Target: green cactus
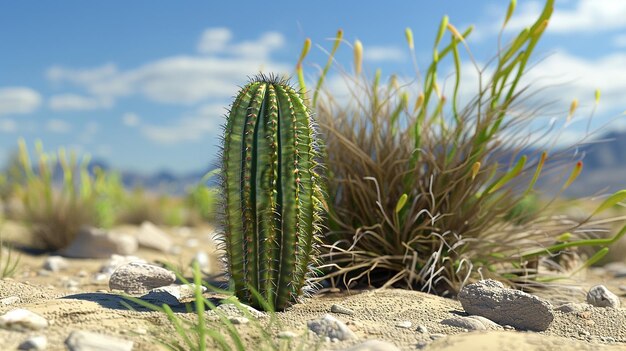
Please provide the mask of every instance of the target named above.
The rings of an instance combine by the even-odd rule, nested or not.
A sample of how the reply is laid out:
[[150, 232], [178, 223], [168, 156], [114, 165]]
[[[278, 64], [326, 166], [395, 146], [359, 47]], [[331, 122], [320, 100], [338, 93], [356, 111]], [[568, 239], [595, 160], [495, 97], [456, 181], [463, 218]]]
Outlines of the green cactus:
[[318, 147], [310, 112], [300, 95], [284, 80], [274, 76], [258, 75], [242, 88], [235, 100], [228, 115], [224, 137], [222, 174], [225, 206], [224, 221], [225, 232], [224, 241], [229, 271], [236, 295], [241, 301], [260, 308], [265, 308], [263, 300], [276, 310], [283, 310], [305, 292], [310, 271], [309, 267], [315, 258], [315, 238], [320, 229], [323, 198], [321, 187], [321, 178], [317, 172]]

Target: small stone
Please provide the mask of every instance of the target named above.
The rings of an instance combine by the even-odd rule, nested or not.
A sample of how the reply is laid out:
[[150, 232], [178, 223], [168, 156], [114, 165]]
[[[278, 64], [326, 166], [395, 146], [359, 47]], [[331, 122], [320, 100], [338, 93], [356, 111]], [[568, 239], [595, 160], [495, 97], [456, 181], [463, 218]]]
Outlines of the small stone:
[[603, 267], [607, 272], [611, 273], [614, 277], [619, 278], [626, 277], [626, 262], [621, 262], [617, 261], [619, 262], [612, 262], [607, 264]]
[[142, 223], [138, 232], [136, 236], [139, 246], [163, 252], [168, 252], [173, 244], [171, 239], [168, 234], [161, 229], [150, 222], [147, 221]]
[[321, 337], [336, 338], [341, 341], [356, 339], [357, 337], [351, 329], [342, 322], [330, 314], [325, 314], [322, 318], [308, 321], [307, 324], [308, 328], [316, 334]]
[[20, 302], [20, 298], [17, 296], [11, 296], [1, 299], [0, 300], [0, 305], [5, 306], [6, 306]]
[[80, 229], [75, 239], [71, 242], [69, 246], [61, 252], [63, 256], [75, 258], [108, 258], [113, 254], [128, 255], [134, 253], [138, 247], [137, 239], [133, 236], [119, 233], [111, 232], [101, 229], [89, 227], [85, 227]]
[[88, 272], [85, 270], [80, 270], [77, 274], [78, 277], [83, 278], [88, 276]]
[[45, 329], [48, 325], [48, 321], [44, 317], [25, 309], [13, 309], [0, 317], [0, 328], [19, 331], [38, 330]]
[[102, 273], [110, 276], [117, 268], [123, 265], [133, 262], [148, 263], [143, 259], [135, 256], [127, 255], [120, 255], [114, 254], [110, 256], [109, 260], [100, 267], [100, 273]]
[[38, 336], [33, 336], [27, 339], [18, 346], [18, 350], [25, 350], [34, 351], [45, 350], [47, 346], [47, 340], [46, 336], [40, 335]]
[[426, 326], [422, 325], [418, 325], [416, 329], [417, 332], [424, 334], [428, 334], [428, 330]]
[[144, 328], [139, 327], [134, 330], [134, 333], [138, 335], [146, 335], [148, 332], [148, 330]]
[[50, 256], [45, 259], [43, 266], [43, 269], [48, 270], [46, 271], [57, 272], [67, 269], [69, 265], [68, 261], [64, 258], [60, 256]]
[[201, 251], [195, 254], [192, 260], [191, 264], [192, 268], [194, 263], [197, 263], [201, 271], [205, 272], [209, 272], [211, 268], [209, 255], [205, 252]]
[[[216, 307], [228, 317], [245, 317], [244, 312], [234, 304], [230, 303], [225, 303]], [[266, 313], [259, 311], [248, 305], [242, 304], [240, 308], [244, 308], [252, 317], [259, 319], [269, 317]]]
[[237, 325], [241, 325], [249, 323], [249, 319], [244, 317], [232, 317], [228, 319], [232, 324]]
[[401, 351], [398, 347], [391, 343], [384, 341], [374, 339], [372, 340], [368, 340], [362, 343], [356, 345], [350, 348], [344, 351]]
[[435, 333], [434, 334], [430, 334], [430, 338], [433, 340], [441, 339], [446, 337], [446, 335], [445, 334]]
[[587, 302], [593, 306], [598, 307], [604, 307], [619, 308], [621, 303], [619, 297], [614, 294], [610, 291], [603, 285], [596, 285], [590, 289], [587, 295]]
[[503, 328], [502, 326], [485, 317], [475, 315], [471, 315], [466, 318], [477, 320], [483, 324], [488, 330], [502, 330]]
[[353, 315], [354, 313], [354, 311], [350, 309], [343, 306], [337, 304], [333, 304], [331, 307], [331, 312], [336, 313], [349, 315]]
[[285, 339], [292, 339], [298, 336], [297, 335], [297, 334], [291, 331], [282, 331], [277, 334], [278, 338]]
[[399, 328], [401, 328], [408, 329], [412, 327], [412, 322], [408, 321], [401, 321], [395, 324], [395, 326]]
[[[144, 300], [148, 300], [160, 302], [160, 303], [170, 305], [177, 305], [184, 302], [184, 300], [190, 299], [195, 296], [195, 284], [190, 284], [188, 285], [175, 285], [165, 286], [157, 288], [151, 290], [145, 295], [141, 297]], [[206, 292], [207, 288], [203, 286], [201, 288], [202, 292]]]
[[591, 305], [584, 303], [579, 303], [569, 302], [555, 308], [555, 309], [564, 313], [578, 313], [584, 311], [586, 311]]
[[606, 343], [614, 343], [616, 342], [615, 338], [608, 336], [600, 336], [599, 338], [601, 342]]
[[621, 285], [617, 288], [621, 291], [622, 291], [626, 292], [626, 285]]
[[196, 248], [199, 244], [199, 240], [194, 238], [189, 238], [191, 239], [186, 240], [185, 245], [186, 247], [191, 248]]
[[466, 317], [458, 316], [453, 317], [445, 319], [441, 322], [442, 324], [473, 331], [480, 330], [486, 330], [487, 328], [478, 320]]
[[136, 262], [132, 262], [118, 268], [111, 276], [108, 287], [112, 290], [120, 290], [130, 294], [143, 294], [152, 289], [165, 286], [170, 285], [177, 279], [174, 273], [158, 266]]
[[126, 340], [111, 336], [87, 331], [73, 331], [65, 341], [65, 344], [70, 351], [95, 351], [99, 350], [116, 351], [131, 351], [133, 347], [133, 341]]
[[505, 288], [503, 284], [495, 280], [487, 279], [463, 287], [457, 297], [468, 314], [481, 316], [489, 319], [501, 325], [507, 324], [519, 329], [525, 330], [540, 331], [546, 330], [554, 318], [550, 303], [536, 296], [517, 290], [509, 289]]

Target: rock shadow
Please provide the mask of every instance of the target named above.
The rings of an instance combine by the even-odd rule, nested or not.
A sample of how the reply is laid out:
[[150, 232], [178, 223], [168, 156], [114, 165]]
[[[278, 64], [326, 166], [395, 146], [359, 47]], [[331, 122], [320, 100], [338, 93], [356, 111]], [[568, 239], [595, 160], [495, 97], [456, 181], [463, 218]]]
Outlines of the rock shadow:
[[[125, 297], [125, 296], [112, 293], [102, 293], [96, 292], [94, 293], [82, 293], [64, 296], [60, 299], [70, 299], [88, 301], [97, 303], [104, 308], [116, 310], [143, 312], [154, 312], [154, 310], [139, 304]], [[169, 305], [173, 312], [180, 313], [190, 313], [195, 314], [194, 300], [189, 302]], [[146, 299], [144, 299], [145, 295], [137, 298], [148, 303], [161, 307], [162, 303]], [[207, 299], [216, 306], [219, 306], [223, 297], [217, 298], [208, 297]], [[209, 310], [208, 306], [204, 309]]]

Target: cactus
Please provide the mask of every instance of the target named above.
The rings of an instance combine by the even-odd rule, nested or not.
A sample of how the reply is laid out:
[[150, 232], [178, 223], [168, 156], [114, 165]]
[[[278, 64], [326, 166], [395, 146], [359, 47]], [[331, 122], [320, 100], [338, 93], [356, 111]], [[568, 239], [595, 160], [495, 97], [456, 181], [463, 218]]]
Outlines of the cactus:
[[317, 171], [318, 147], [310, 112], [300, 95], [284, 80], [274, 76], [258, 75], [242, 88], [235, 100], [228, 115], [224, 134], [222, 174], [225, 206], [224, 221], [224, 241], [229, 272], [236, 296], [243, 302], [256, 307], [283, 310], [305, 292], [311, 272], [309, 268], [315, 257], [315, 238], [320, 229], [322, 202], [321, 179]]

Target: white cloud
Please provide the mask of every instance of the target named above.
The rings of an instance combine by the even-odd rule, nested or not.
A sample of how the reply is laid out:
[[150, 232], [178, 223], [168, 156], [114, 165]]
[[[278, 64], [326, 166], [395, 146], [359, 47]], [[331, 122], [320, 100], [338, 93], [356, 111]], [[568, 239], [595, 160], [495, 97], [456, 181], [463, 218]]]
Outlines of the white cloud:
[[40, 105], [42, 100], [40, 94], [35, 90], [25, 87], [6, 87], [4, 88], [0, 88], [0, 115], [15, 114], [27, 114], [35, 111]]
[[60, 95], [55, 95], [49, 98], [48, 102], [48, 106], [51, 110], [56, 111], [88, 110], [93, 110], [112, 107], [113, 103], [112, 99], [108, 98], [100, 98], [88, 97], [75, 94], [58, 94]]
[[[112, 104], [116, 98], [140, 95], [151, 101], [161, 103], [191, 105], [210, 99], [230, 98], [236, 91], [238, 86], [245, 82], [245, 77], [255, 74], [261, 70], [281, 74], [292, 70], [292, 65], [273, 62], [268, 57], [271, 52], [283, 45], [284, 39], [279, 33], [266, 32], [258, 40], [229, 44], [218, 52], [230, 53], [233, 57], [203, 56], [184, 55], [167, 57], [124, 71], [112, 64], [92, 68], [76, 69], [57, 66], [48, 69], [47, 78], [56, 83], [66, 83], [83, 88], [98, 101], [105, 101]], [[214, 32], [207, 37], [220, 37]], [[210, 51], [206, 44], [201, 46]], [[212, 51], [217, 48], [208, 46]], [[216, 32], [224, 32], [222, 28]]]
[[[569, 34], [577, 32], [583, 32], [588, 33], [626, 28], [626, 21], [623, 20], [626, 16], [626, 1], [604, 0], [579, 0], [574, 2], [574, 6], [563, 7], [564, 2], [557, 2], [553, 13], [549, 22], [548, 29], [549, 33], [558, 33]], [[526, 1], [520, 3], [518, 8], [513, 16], [507, 25], [507, 30], [513, 30], [517, 31], [533, 24], [540, 14], [543, 8], [543, 3], [539, 1]], [[491, 33], [496, 33], [500, 30], [502, 23], [501, 19], [489, 25]], [[505, 13], [502, 10], [501, 16]]]
[[282, 48], [285, 43], [285, 38], [281, 33], [272, 31], [263, 33], [257, 40], [245, 41], [238, 43], [230, 43], [233, 36], [231, 31], [227, 28], [219, 27], [221, 28], [210, 28], [204, 31], [197, 45], [198, 52], [205, 54], [222, 54], [238, 56], [242, 57], [266, 59], [273, 51]]
[[56, 119], [51, 119], [47, 122], [46, 127], [49, 132], [56, 133], [66, 133], [70, 131], [72, 129], [70, 124], [62, 120]]
[[221, 118], [225, 113], [224, 105], [219, 104], [209, 104], [200, 107], [192, 113], [181, 118], [175, 124], [165, 125], [156, 125], [142, 124], [140, 127], [141, 133], [149, 139], [158, 143], [165, 144], [173, 144], [181, 142], [198, 141], [203, 137], [218, 130], [221, 123]]
[[388, 61], [399, 62], [403, 62], [406, 58], [405, 50], [398, 47], [392, 46], [365, 46], [363, 52], [364, 60], [375, 62]]
[[122, 121], [124, 125], [130, 127], [134, 127], [139, 125], [141, 121], [139, 116], [135, 113], [127, 112], [122, 117]]
[[17, 125], [15, 121], [11, 119], [5, 118], [0, 118], [0, 132], [8, 133], [12, 133], [16, 131], [17, 131]]

